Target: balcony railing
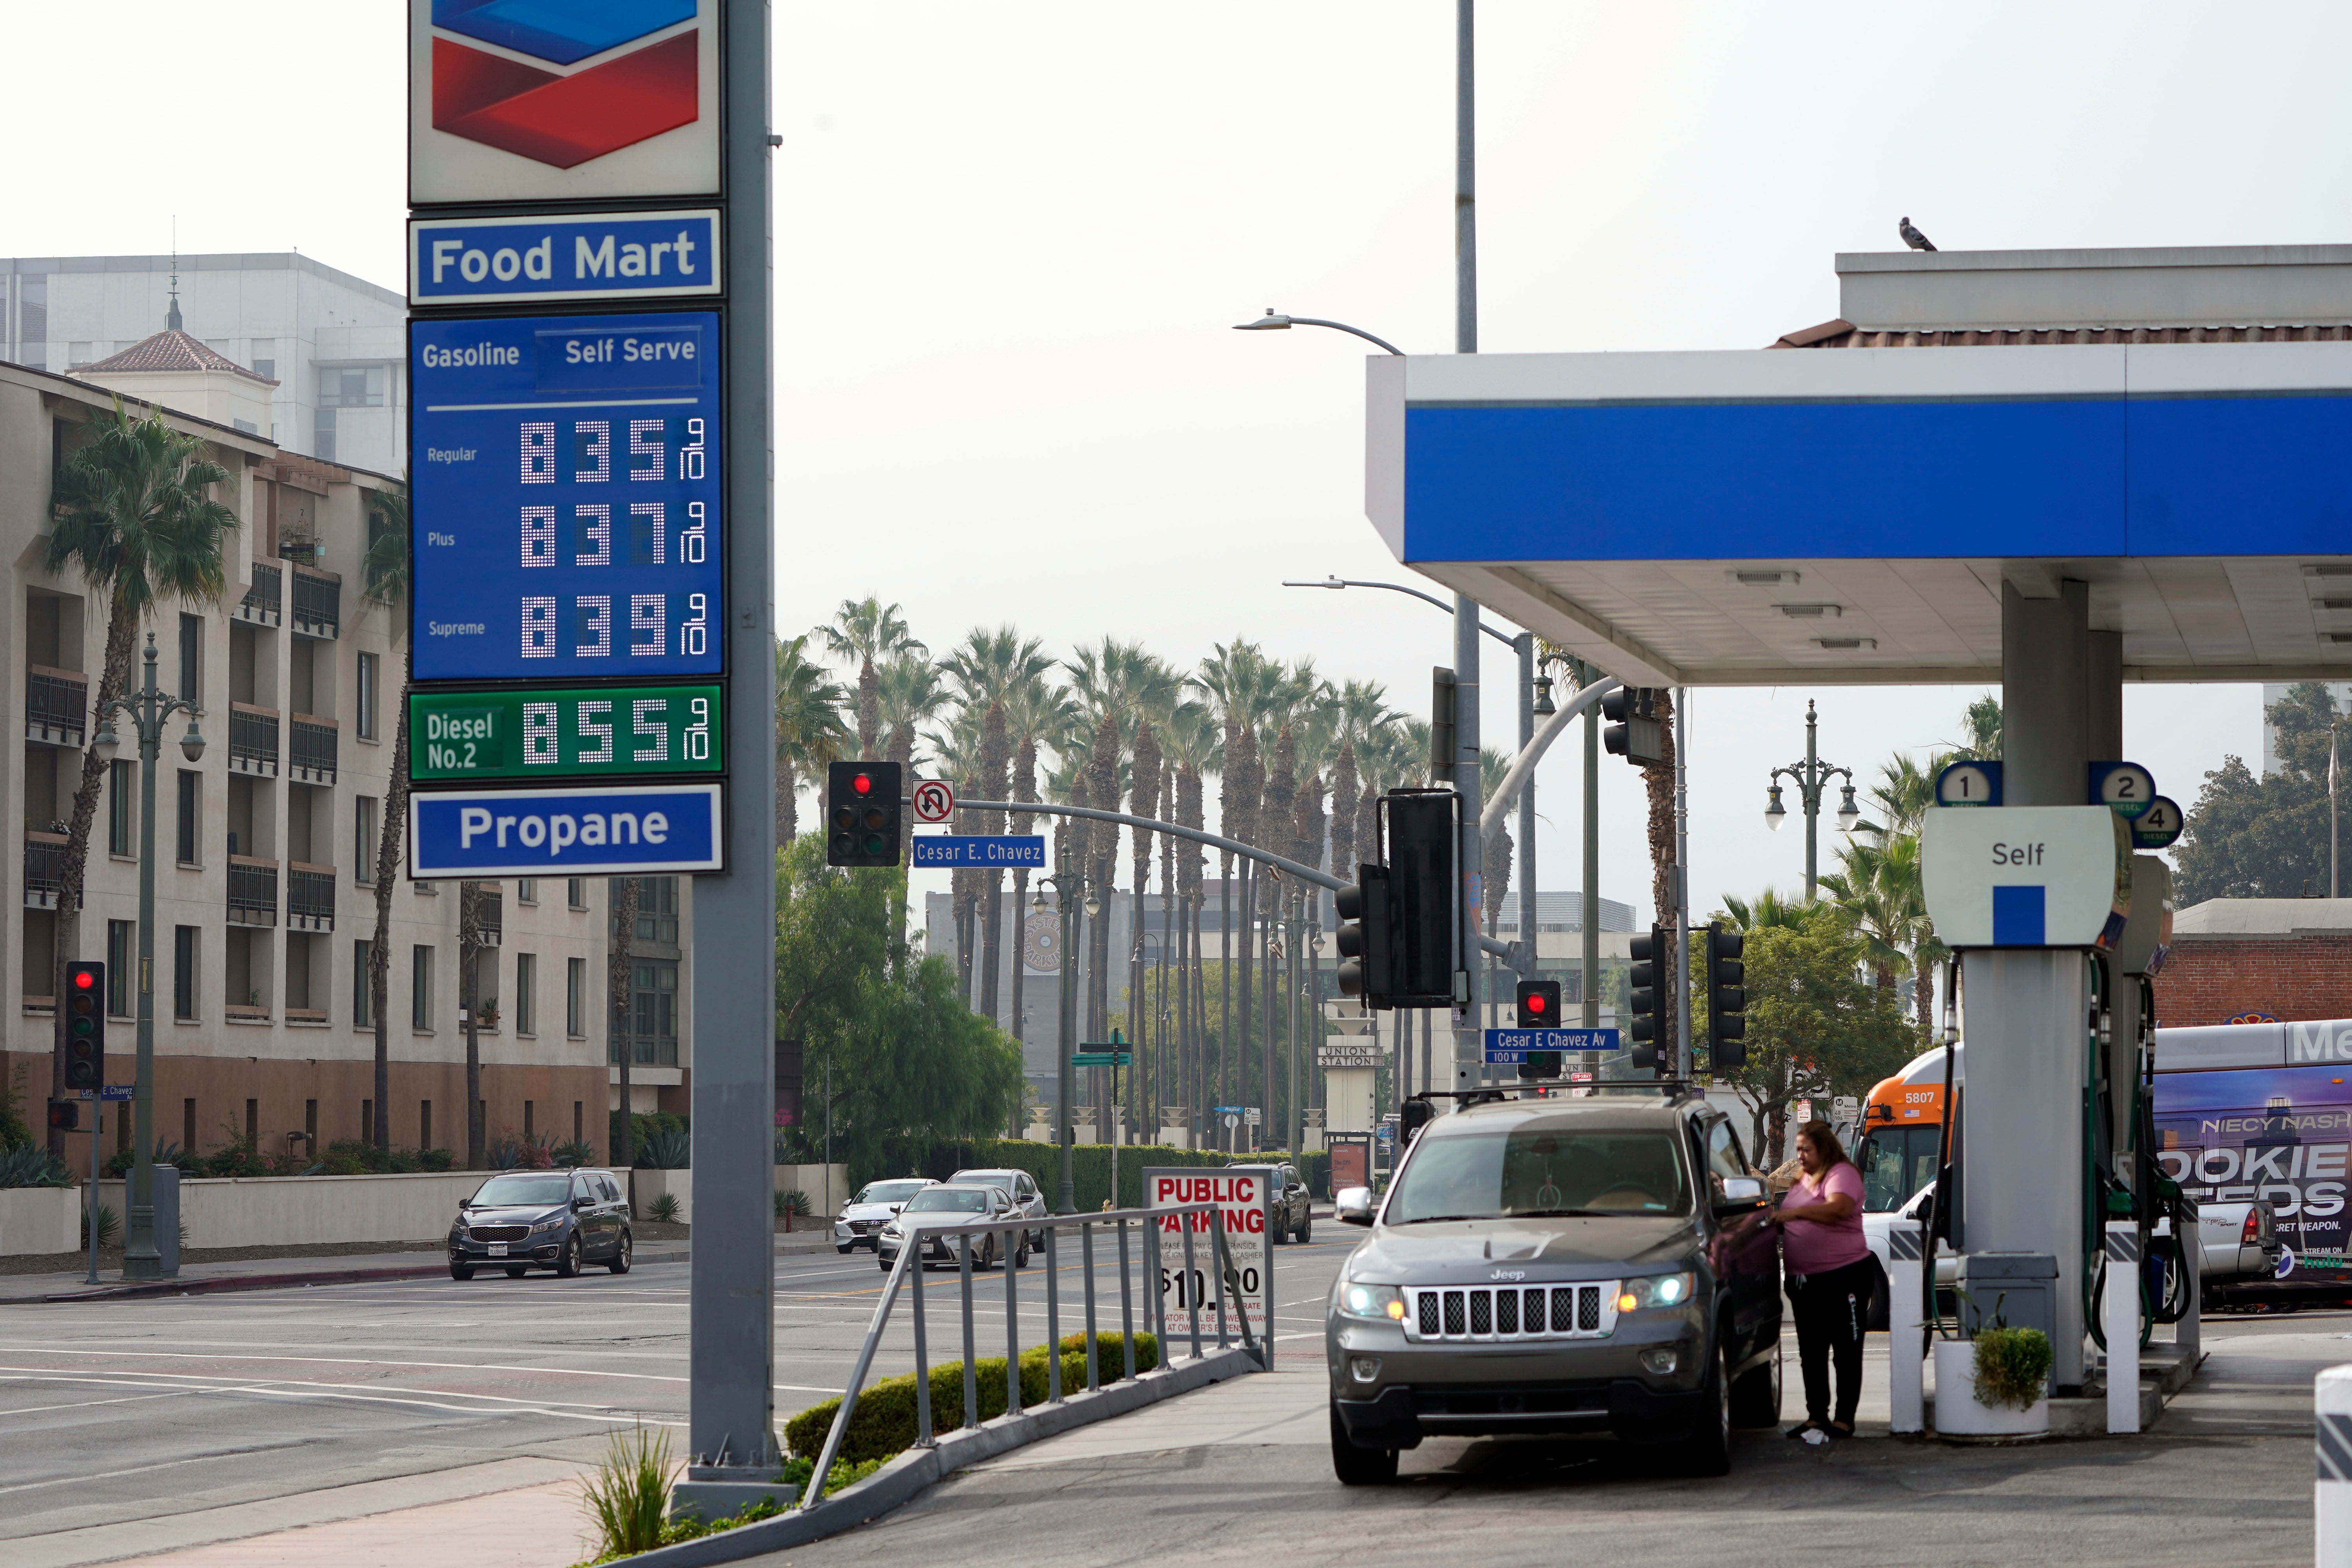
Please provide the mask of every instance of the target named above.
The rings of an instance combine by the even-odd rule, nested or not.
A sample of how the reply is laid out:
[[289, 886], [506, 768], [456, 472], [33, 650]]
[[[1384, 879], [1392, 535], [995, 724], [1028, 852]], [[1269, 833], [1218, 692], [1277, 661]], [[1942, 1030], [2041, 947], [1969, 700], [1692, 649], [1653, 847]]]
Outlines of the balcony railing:
[[[675, 1067], [678, 1065], [678, 1045], [676, 1037], [655, 1037], [631, 1036], [632, 1064], [638, 1066]], [[607, 1041], [608, 1066], [618, 1067], [620, 1047], [617, 1041]]]
[[64, 835], [28, 831], [25, 834], [24, 855], [25, 882], [24, 900], [26, 908], [54, 910], [58, 908], [68, 839]]
[[288, 533], [280, 537], [277, 553], [281, 560], [299, 564], [317, 565], [323, 556], [322, 543], [315, 538], [304, 534]]
[[272, 627], [280, 626], [283, 597], [283, 570], [276, 564], [256, 562], [253, 567], [254, 580], [251, 587], [233, 613], [234, 618]]
[[229, 763], [231, 771], [276, 778], [279, 772], [279, 715], [276, 710], [234, 701], [229, 706]]
[[85, 673], [35, 666], [27, 666], [26, 739], [38, 742], [79, 748], [83, 745], [87, 716], [88, 678]]
[[300, 564], [293, 566], [292, 604], [292, 626], [296, 635], [331, 640], [339, 636], [341, 579], [337, 574]]
[[228, 857], [227, 876], [228, 923], [250, 926], [275, 926], [278, 922], [278, 862], [232, 854]]
[[336, 874], [332, 868], [289, 861], [287, 868], [287, 927], [291, 931], [332, 931], [335, 928]]
[[337, 721], [297, 713], [291, 716], [289, 753], [289, 777], [293, 782], [330, 785], [337, 782], [339, 730]]

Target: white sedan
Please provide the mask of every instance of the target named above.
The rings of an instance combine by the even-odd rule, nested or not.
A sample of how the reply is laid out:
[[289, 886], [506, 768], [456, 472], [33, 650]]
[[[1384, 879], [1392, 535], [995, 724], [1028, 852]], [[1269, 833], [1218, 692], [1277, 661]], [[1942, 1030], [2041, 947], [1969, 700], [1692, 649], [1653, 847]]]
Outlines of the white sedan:
[[937, 1184], [926, 1178], [912, 1177], [872, 1182], [846, 1202], [834, 1222], [834, 1237], [838, 1253], [847, 1254], [856, 1247], [875, 1249], [879, 1230], [918, 1193]]

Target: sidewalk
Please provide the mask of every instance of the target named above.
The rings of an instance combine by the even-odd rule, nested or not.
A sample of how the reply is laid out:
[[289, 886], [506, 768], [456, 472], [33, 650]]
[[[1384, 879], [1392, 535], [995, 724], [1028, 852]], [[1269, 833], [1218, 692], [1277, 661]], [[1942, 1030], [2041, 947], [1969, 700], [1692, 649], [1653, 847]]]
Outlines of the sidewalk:
[[[100, 1286], [88, 1286], [84, 1270], [0, 1276], [0, 1306], [47, 1301], [98, 1300], [446, 1277], [447, 1258], [436, 1247], [422, 1244], [415, 1251], [361, 1253], [336, 1257], [312, 1256], [184, 1264], [177, 1277], [170, 1280], [125, 1285], [117, 1269], [100, 1266]], [[831, 1251], [829, 1234], [814, 1232], [775, 1237], [775, 1250], [779, 1256]], [[635, 1250], [634, 1262], [641, 1266], [687, 1262], [691, 1249], [685, 1244], [666, 1243]]]

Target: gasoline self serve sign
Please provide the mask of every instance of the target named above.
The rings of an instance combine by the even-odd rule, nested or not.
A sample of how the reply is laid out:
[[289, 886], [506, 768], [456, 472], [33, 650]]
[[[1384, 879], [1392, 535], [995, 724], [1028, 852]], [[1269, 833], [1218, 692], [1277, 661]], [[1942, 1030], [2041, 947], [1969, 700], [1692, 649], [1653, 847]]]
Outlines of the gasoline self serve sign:
[[[1272, 1303], [1270, 1195], [1273, 1167], [1238, 1166], [1212, 1169], [1148, 1168], [1143, 1173], [1147, 1206], [1155, 1210], [1209, 1202], [1222, 1215], [1230, 1263], [1247, 1305], [1253, 1339], [1264, 1342]], [[1220, 1293], [1215, 1275], [1215, 1245], [1211, 1214], [1168, 1215], [1157, 1221], [1162, 1313], [1169, 1336], [1191, 1335], [1196, 1310], [1203, 1338], [1215, 1335]], [[1239, 1343], [1240, 1326], [1228, 1298], [1226, 1323], [1234, 1343]], [[1192, 1237], [1190, 1268], [1185, 1255], [1188, 1227]]]

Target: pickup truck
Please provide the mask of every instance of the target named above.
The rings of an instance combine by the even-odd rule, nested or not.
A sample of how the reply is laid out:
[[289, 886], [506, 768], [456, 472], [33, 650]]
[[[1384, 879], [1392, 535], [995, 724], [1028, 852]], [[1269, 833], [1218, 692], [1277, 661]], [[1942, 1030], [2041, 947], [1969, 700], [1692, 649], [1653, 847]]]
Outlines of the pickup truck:
[[[2231, 1289], [2276, 1279], [2283, 1254], [2272, 1203], [2265, 1201], [2202, 1204], [2199, 1209], [2200, 1276], [2204, 1307], [2219, 1307]], [[1864, 1240], [1884, 1271], [1891, 1268], [1887, 1235], [1891, 1220], [1923, 1216], [1933, 1185], [1921, 1188], [1897, 1210], [1864, 1215]], [[1939, 1288], [1950, 1285], [1957, 1278], [1957, 1258], [1947, 1243], [1937, 1243], [1937, 1279]], [[1871, 1302], [1868, 1328], [1878, 1331], [1887, 1327], [1887, 1295], [1883, 1280]]]

